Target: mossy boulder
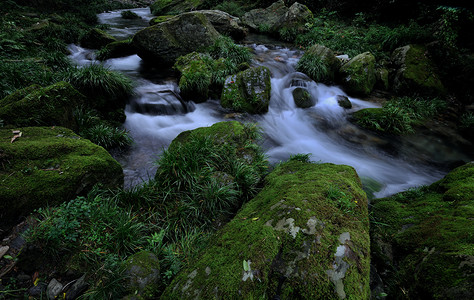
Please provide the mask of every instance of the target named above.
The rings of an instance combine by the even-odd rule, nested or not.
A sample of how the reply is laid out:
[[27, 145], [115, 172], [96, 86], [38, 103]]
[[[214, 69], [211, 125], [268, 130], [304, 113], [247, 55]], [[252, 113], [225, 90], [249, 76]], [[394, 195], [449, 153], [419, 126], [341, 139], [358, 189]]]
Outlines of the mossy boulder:
[[220, 34], [231, 37], [235, 40], [242, 40], [247, 34], [249, 30], [239, 25], [241, 24], [240, 19], [229, 14], [225, 12], [217, 10], [201, 10], [199, 12], [205, 15], [214, 27]]
[[349, 61], [340, 68], [341, 83], [346, 91], [357, 95], [367, 95], [371, 93], [376, 83], [375, 58], [370, 52], [366, 52], [356, 56]]
[[436, 67], [429, 57], [427, 50], [424, 46], [418, 45], [409, 45], [395, 49], [392, 55], [392, 62], [396, 71], [392, 74], [393, 82], [392, 88], [396, 93], [405, 95], [420, 94], [432, 96], [446, 93], [445, 88], [438, 75]]
[[136, 50], [132, 44], [130, 39], [126, 39], [128, 40], [116, 41], [108, 44], [99, 51], [97, 59], [102, 60], [106, 60], [111, 58], [115, 58], [128, 56], [131, 55], [136, 54]]
[[474, 163], [471, 162], [453, 170], [446, 177], [430, 186], [411, 190], [386, 198], [374, 199], [372, 203], [372, 213], [374, 217], [375, 225], [371, 227], [372, 249], [372, 256], [384, 284], [388, 288], [385, 292], [395, 299], [400, 299], [408, 297], [412, 299], [474, 299], [474, 237], [472, 233], [474, 226]]
[[305, 33], [307, 30], [306, 24], [313, 21], [313, 14], [309, 8], [305, 5], [295, 2], [289, 8], [285, 15], [281, 18], [277, 24], [277, 27], [273, 30], [277, 30], [279, 35], [281, 39], [288, 41], [293, 41], [299, 33], [300, 34]]
[[44, 88], [34, 85], [18, 91], [0, 100], [0, 119], [4, 120], [4, 124], [9, 124], [15, 126], [61, 126], [76, 130], [77, 128], [77, 123], [73, 113], [75, 108], [85, 103], [85, 97], [77, 91], [67, 82], [60, 82]]
[[125, 274], [127, 275], [128, 279], [127, 289], [136, 297], [141, 297], [138, 299], [153, 299], [154, 294], [157, 292], [157, 287], [159, 283], [160, 275], [160, 264], [156, 255], [149, 251], [144, 250], [139, 252], [138, 252], [128, 258], [125, 264], [126, 268]]
[[212, 69], [215, 61], [208, 55], [195, 52], [190, 53], [177, 59], [174, 68], [179, 71], [181, 75], [179, 82], [180, 94], [183, 99], [187, 100], [191, 100], [197, 103], [205, 102], [209, 96], [209, 91], [212, 81]]
[[15, 129], [21, 131], [21, 136], [12, 141], [14, 134], [11, 129], [0, 129], [0, 200], [0, 218], [6, 222], [13, 221], [20, 216], [25, 215], [40, 207], [52, 206], [85, 194], [97, 183], [103, 184], [104, 188], [115, 188], [123, 185], [123, 173], [120, 164], [112, 158], [106, 150], [78, 136], [70, 130], [62, 127], [24, 127]]
[[178, 14], [195, 10], [199, 8], [204, 1], [202, 0], [158, 0], [150, 5], [150, 10], [153, 15], [158, 16], [167, 14], [172, 15]]
[[80, 43], [81, 46], [87, 48], [95, 49], [99, 49], [105, 46], [110, 43], [117, 41], [116, 38], [113, 37], [104, 31], [97, 28], [92, 28], [81, 38]]
[[[235, 299], [344, 299], [369, 299], [369, 248], [367, 199], [355, 170], [347, 166], [328, 164], [315, 164], [292, 161], [279, 166], [267, 177], [264, 189], [253, 199], [243, 206], [234, 219], [217, 232], [204, 253], [178, 274], [162, 295], [162, 299], [218, 299], [222, 298]], [[343, 201], [352, 207], [346, 211]], [[334, 197], [334, 192], [342, 198]]]
[[222, 93], [221, 100], [221, 106], [225, 108], [230, 108], [239, 112], [246, 112], [254, 114], [263, 113], [268, 111], [271, 90], [270, 71], [267, 67], [261, 67], [251, 68], [241, 72], [236, 75], [230, 76], [226, 79]]
[[137, 54], [143, 59], [149, 62], [157, 65], [172, 66], [177, 58], [202, 48], [212, 46], [220, 35], [205, 16], [202, 13], [196, 12], [182, 14], [167, 21], [145, 28], [134, 35], [132, 42], [137, 50]]
[[278, 28], [280, 20], [288, 11], [288, 8], [285, 4], [283, 0], [275, 1], [272, 5], [264, 9], [260, 8], [258, 9], [254, 9], [246, 13], [242, 17], [242, 21], [244, 25], [255, 31], [268, 32], [275, 32], [275, 29]]
[[337, 101], [339, 106], [346, 109], [350, 109], [352, 108], [352, 104], [348, 97], [342, 95], [338, 95], [336, 98]]
[[337, 58], [332, 50], [322, 45], [318, 44], [315, 44], [308, 49], [307, 49], [301, 58], [297, 65], [297, 70], [308, 75], [312, 79], [318, 82], [330, 83], [334, 82], [341, 66], [341, 62]]
[[302, 108], [306, 108], [314, 106], [315, 102], [312, 98], [310, 93], [309, 93], [307, 89], [301, 88], [299, 87], [294, 89], [292, 93], [294, 100], [295, 105], [298, 107]]

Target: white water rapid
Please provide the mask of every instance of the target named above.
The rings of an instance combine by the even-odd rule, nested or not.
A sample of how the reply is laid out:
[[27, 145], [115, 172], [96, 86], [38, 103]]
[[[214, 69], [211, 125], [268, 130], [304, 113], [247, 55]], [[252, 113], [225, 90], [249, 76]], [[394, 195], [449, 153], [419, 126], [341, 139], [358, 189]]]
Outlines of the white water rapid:
[[[311, 153], [312, 160], [353, 166], [362, 178], [371, 178], [383, 184], [383, 188], [374, 196], [381, 197], [412, 187], [431, 183], [442, 177], [447, 171], [434, 167], [426, 157], [420, 157], [409, 151], [393, 150], [398, 148], [396, 142], [386, 141], [351, 124], [347, 119], [350, 113], [362, 108], [380, 106], [374, 103], [353, 98], [347, 95], [338, 87], [316, 83], [303, 74], [296, 72], [294, 68], [302, 53], [298, 51], [276, 46], [257, 44], [249, 44], [255, 55], [253, 65], [263, 65], [269, 67], [272, 73], [272, 91], [269, 112], [263, 115], [246, 116], [239, 114], [231, 114], [220, 107], [218, 100], [210, 100], [202, 104], [184, 103], [180, 98], [176, 79], [160, 70], [146, 65], [137, 55], [109, 60], [104, 63], [111, 68], [124, 72], [136, 81], [135, 95], [126, 108], [126, 120], [124, 125], [136, 142], [124, 155], [117, 157], [124, 169], [127, 188], [133, 186], [153, 176], [156, 169], [154, 162], [160, 154], [180, 132], [214, 124], [221, 121], [233, 120], [258, 122], [264, 133], [263, 145], [271, 162], [286, 160], [290, 155], [300, 153]], [[144, 19], [137, 21], [120, 19], [120, 11], [99, 14], [99, 20], [111, 26], [110, 33], [121, 39], [131, 36], [151, 18], [148, 9], [132, 9]], [[294, 103], [292, 92], [298, 86], [306, 87], [314, 99], [318, 99], [315, 106], [305, 109], [297, 108]], [[70, 45], [71, 57], [79, 66], [95, 62], [92, 50]], [[336, 97], [340, 95], [348, 96], [354, 107], [348, 110], [339, 106]]]

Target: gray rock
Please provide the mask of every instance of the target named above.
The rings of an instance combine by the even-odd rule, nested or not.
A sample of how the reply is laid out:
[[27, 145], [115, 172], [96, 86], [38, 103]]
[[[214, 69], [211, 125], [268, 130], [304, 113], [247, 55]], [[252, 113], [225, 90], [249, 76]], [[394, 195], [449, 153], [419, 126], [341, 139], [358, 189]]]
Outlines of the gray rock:
[[240, 25], [241, 23], [240, 19], [229, 14], [225, 12], [217, 10], [201, 10], [199, 12], [205, 15], [217, 31], [223, 35], [229, 36], [236, 40], [240, 40], [244, 38], [247, 34], [248, 30]]
[[299, 88], [294, 89], [292, 93], [294, 100], [296, 106], [302, 108], [306, 108], [314, 106], [315, 102], [314, 99], [312, 99], [311, 95], [306, 89], [298, 87]]
[[146, 28], [136, 33], [132, 40], [132, 44], [136, 47], [137, 53], [141, 58], [157, 65], [172, 66], [177, 58], [197, 50], [202, 47], [206, 47], [212, 45], [220, 35], [208, 20], [205, 15], [199, 12], [191, 12], [189, 13], [184, 13], [167, 21]]
[[65, 293], [66, 293], [66, 300], [73, 300], [79, 297], [82, 293], [86, 291], [89, 285], [88, 284], [85, 280], [85, 274], [77, 280]]
[[285, 5], [284, 0], [280, 0], [265, 9], [254, 9], [246, 13], [242, 18], [243, 24], [256, 31], [274, 31], [279, 25], [280, 18], [281, 18], [287, 13], [289, 9]]
[[[334, 82], [341, 66], [341, 61], [337, 58], [332, 50], [324, 46], [319, 44], [315, 44], [308, 49], [303, 55], [297, 65], [297, 70], [306, 74], [314, 80], [320, 82]], [[321, 60], [326, 70], [326, 74], [312, 74], [311, 70], [314, 69], [311, 65], [314, 61], [318, 61], [318, 57]]]
[[338, 95], [337, 97], [338, 105], [346, 109], [350, 109], [352, 108], [352, 104], [348, 97], [342, 95]]
[[141, 293], [148, 289], [153, 290], [153, 287], [158, 284], [159, 279], [160, 275], [160, 267], [158, 258], [150, 251], [141, 251], [128, 258], [127, 263], [126, 273], [129, 277], [128, 289], [132, 292]]
[[50, 282], [47, 287], [46, 293], [47, 295], [47, 299], [52, 300], [56, 298], [60, 293], [63, 287], [63, 284], [62, 284], [55, 279], [53, 278]]

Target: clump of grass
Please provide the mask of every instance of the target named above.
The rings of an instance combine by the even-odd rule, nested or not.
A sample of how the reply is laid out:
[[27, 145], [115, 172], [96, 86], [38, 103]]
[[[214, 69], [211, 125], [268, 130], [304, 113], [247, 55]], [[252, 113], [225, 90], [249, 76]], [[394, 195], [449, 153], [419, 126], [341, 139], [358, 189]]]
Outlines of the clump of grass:
[[70, 83], [83, 94], [87, 96], [98, 97], [96, 96], [109, 97], [116, 99], [126, 97], [132, 94], [133, 86], [131, 79], [122, 73], [114, 71], [100, 64], [93, 64], [83, 67], [75, 67], [70, 69], [64, 76], [64, 80]]
[[232, 39], [228, 37], [223, 36], [218, 38], [214, 44], [207, 49], [208, 53], [210, 54], [212, 58], [216, 59], [223, 58], [227, 60], [231, 63], [236, 66], [243, 63], [250, 63], [251, 58], [251, 54], [248, 48], [235, 44]]
[[308, 163], [310, 162], [310, 159], [311, 153], [305, 154], [300, 154], [302, 153], [298, 154], [290, 155], [289, 161], [298, 161]]
[[328, 71], [326, 66], [324, 62], [320, 56], [310, 53], [305, 53], [298, 62], [296, 68], [297, 71], [301, 72], [306, 74], [316, 81], [323, 81], [328, 75]]

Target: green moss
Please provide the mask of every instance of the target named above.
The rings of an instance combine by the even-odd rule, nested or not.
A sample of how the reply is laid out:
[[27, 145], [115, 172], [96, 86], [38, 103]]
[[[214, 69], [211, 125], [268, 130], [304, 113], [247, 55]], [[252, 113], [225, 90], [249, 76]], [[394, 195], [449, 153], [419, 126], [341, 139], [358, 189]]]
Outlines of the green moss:
[[163, 16], [158, 16], [154, 18], [149, 21], [150, 26], [151, 26], [165, 22], [169, 20], [174, 17], [176, 16], [172, 15], [161, 15]]
[[[474, 235], [472, 234], [474, 209], [474, 165], [469, 163], [452, 171], [443, 179], [429, 187], [413, 190], [386, 198], [373, 200], [373, 208], [372, 212], [376, 220], [387, 224], [387, 226], [374, 226], [371, 230], [374, 241], [373, 257], [375, 261], [390, 262], [383, 268], [394, 271], [394, 276], [385, 279], [391, 289], [389, 293], [394, 297], [401, 294], [401, 289], [415, 298], [427, 297], [433, 299], [467, 299], [472, 298], [474, 284], [472, 258], [474, 254]], [[449, 194], [454, 190], [462, 195], [454, 198]]]
[[212, 69], [215, 62], [209, 56], [195, 52], [189, 54], [181, 57], [175, 62], [175, 67], [181, 74], [179, 85], [181, 96], [185, 99], [194, 101], [198, 103], [206, 101], [209, 95], [209, 88], [212, 82]]
[[91, 143], [87, 140], [82, 139], [69, 130], [61, 127], [28, 127], [19, 129], [23, 135], [11, 143], [13, 135], [12, 130], [0, 129], [0, 197], [1, 201], [0, 206], [2, 220], [9, 221], [13, 218], [30, 212], [34, 209], [48, 205], [54, 205], [71, 199], [80, 194], [85, 194], [97, 183], [101, 183], [108, 187], [115, 187], [123, 184], [123, 175], [121, 167], [104, 149]]
[[369, 51], [364, 53], [360, 54], [355, 57], [341, 67], [341, 73], [343, 73], [343, 79], [344, 87], [350, 92], [357, 94], [368, 95], [372, 90], [375, 85], [376, 81], [375, 66], [375, 58]]
[[222, 92], [221, 101], [221, 106], [225, 108], [230, 108], [238, 112], [259, 113], [267, 112], [270, 99], [271, 86], [270, 79], [270, 71], [265, 67], [254, 68], [248, 69], [226, 79], [226, 83]]
[[128, 275], [129, 279], [128, 289], [140, 299], [155, 299], [156, 297], [160, 274], [160, 266], [158, 258], [150, 251], [143, 250], [143, 251], [138, 252], [128, 258], [125, 264], [126, 266], [126, 274]]
[[60, 82], [44, 88], [34, 85], [19, 91], [1, 100], [0, 101], [0, 119], [3, 119], [6, 124], [10, 124], [16, 126], [34, 126], [41, 125], [54, 126], [52, 125], [63, 126], [73, 129], [77, 129], [77, 123], [73, 115], [73, 109], [84, 103], [84, 96], [75, 90], [69, 83], [64, 82]]
[[[334, 284], [329, 278], [328, 273], [333, 267], [337, 247], [342, 246], [349, 255], [342, 260], [348, 264], [346, 273], [342, 281], [342, 289], [348, 296], [357, 299], [368, 299], [369, 251], [367, 200], [355, 171], [351, 167], [328, 164], [319, 165], [293, 161], [277, 167], [267, 178], [265, 187], [255, 198], [245, 205], [234, 219], [217, 233], [210, 246], [199, 259], [192, 263], [169, 285], [162, 298], [191, 298], [198, 296], [205, 299], [222, 297], [231, 298], [270, 298], [276, 295], [286, 299], [300, 298], [307, 299], [338, 299]], [[337, 201], [326, 197], [327, 190], [330, 183], [335, 185], [350, 196], [356, 205], [353, 214], [345, 214], [337, 206]], [[342, 235], [350, 235], [350, 241], [339, 241]], [[250, 262], [249, 268], [244, 267]]]

